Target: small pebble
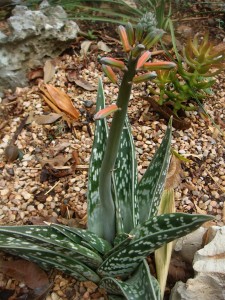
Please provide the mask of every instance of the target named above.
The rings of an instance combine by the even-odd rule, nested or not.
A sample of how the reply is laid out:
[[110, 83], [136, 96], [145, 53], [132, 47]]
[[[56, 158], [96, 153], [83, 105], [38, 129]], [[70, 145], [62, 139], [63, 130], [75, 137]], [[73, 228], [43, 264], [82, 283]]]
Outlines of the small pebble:
[[32, 196], [31, 194], [25, 191], [24, 190], [21, 194], [25, 200], [29, 200]]

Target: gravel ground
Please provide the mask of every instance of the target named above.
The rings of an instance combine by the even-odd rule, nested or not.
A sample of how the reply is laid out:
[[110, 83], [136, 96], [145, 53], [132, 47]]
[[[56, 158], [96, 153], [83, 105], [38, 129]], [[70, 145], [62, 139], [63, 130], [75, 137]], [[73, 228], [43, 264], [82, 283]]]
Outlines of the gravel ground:
[[[0, 153], [1, 157], [0, 166], [0, 225], [31, 224], [39, 224], [44, 221], [55, 221], [72, 226], [85, 226], [87, 205], [86, 200], [88, 166], [92, 143], [94, 128], [93, 121], [89, 122], [89, 116], [94, 114], [95, 108], [96, 91], [90, 92], [68, 82], [66, 75], [67, 68], [74, 67], [84, 79], [89, 81], [93, 86], [97, 86], [98, 78], [101, 74], [99, 64], [95, 61], [81, 60], [76, 56], [64, 55], [56, 61], [56, 74], [51, 84], [61, 88], [72, 98], [76, 108], [81, 110], [82, 114], [71, 130], [67, 128], [64, 121], [60, 120], [51, 125], [39, 125], [32, 119], [37, 115], [42, 115], [51, 111], [42, 98], [36, 85], [30, 88], [18, 89], [16, 95], [8, 94], [8, 98], [1, 99], [0, 122], [1, 134]], [[224, 207], [225, 193], [225, 156], [224, 152], [225, 138], [212, 123], [209, 119], [202, 118], [198, 111], [188, 115], [192, 123], [192, 127], [184, 131], [173, 130], [172, 148], [189, 159], [191, 161], [182, 165], [181, 183], [175, 192], [175, 196], [177, 211], [205, 213], [214, 215], [217, 224], [222, 226], [225, 222], [225, 211]], [[146, 86], [139, 85], [134, 88], [129, 109], [129, 113], [137, 152], [139, 177], [143, 175], [157, 147], [162, 140], [166, 129], [165, 123], [156, 113], [152, 112], [148, 102], [140, 100]], [[80, 283], [73, 279], [58, 272], [52, 272], [51, 277], [54, 286], [46, 300], [73, 299], [106, 299], [103, 293], [93, 283]], [[225, 124], [225, 78], [223, 74], [218, 77], [214, 88], [215, 94], [205, 99], [205, 108], [214, 120], [218, 123], [223, 133]], [[29, 124], [25, 125], [15, 143], [23, 154], [20, 159], [12, 162], [7, 162], [4, 153], [6, 147], [24, 117], [30, 115]], [[0, 273], [0, 288], [16, 288], [18, 293], [24, 289], [24, 285]], [[118, 88], [104, 79], [106, 98], [108, 103], [116, 99]], [[52, 164], [58, 171], [57, 176], [51, 176], [46, 168], [46, 163]]]

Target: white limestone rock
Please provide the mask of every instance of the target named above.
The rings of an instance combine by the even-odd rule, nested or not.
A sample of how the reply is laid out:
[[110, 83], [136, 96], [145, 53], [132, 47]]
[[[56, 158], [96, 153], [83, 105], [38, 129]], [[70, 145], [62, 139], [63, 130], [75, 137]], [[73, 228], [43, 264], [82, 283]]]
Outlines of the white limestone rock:
[[67, 19], [67, 15], [61, 6], [49, 6], [47, 1], [44, 1], [43, 5], [40, 5], [39, 10], [34, 11], [29, 9], [25, 6], [19, 5], [14, 8], [12, 12], [12, 16], [7, 20], [10, 31], [10, 35], [0, 31], [0, 92], [5, 88], [10, 88], [14, 89], [18, 86], [22, 87], [27, 85], [27, 73], [30, 69], [42, 66], [47, 59], [56, 57], [66, 49], [77, 36], [79, 28], [75, 22]]
[[186, 283], [181, 282], [177, 282], [172, 291], [170, 296], [170, 300], [192, 300], [196, 299], [201, 300], [221, 300], [225, 299], [225, 226], [223, 227], [212, 226], [208, 231], [208, 235], [209, 243], [201, 249], [197, 251], [194, 257], [193, 266], [196, 273], [195, 277], [193, 279], [189, 279]]

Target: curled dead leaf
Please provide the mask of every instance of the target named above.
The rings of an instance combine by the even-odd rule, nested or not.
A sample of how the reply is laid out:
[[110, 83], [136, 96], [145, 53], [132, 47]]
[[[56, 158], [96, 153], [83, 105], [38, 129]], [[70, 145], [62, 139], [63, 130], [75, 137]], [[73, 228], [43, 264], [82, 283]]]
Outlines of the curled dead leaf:
[[60, 114], [65, 118], [65, 113], [67, 117], [66, 120], [69, 124], [70, 122], [70, 118], [74, 119], [72, 120], [77, 120], [79, 116], [79, 112], [74, 106], [69, 96], [64, 92], [58, 88], [54, 87], [55, 86], [48, 84], [46, 84], [40, 87], [40, 89], [44, 99], [47, 103], [56, 113]]
[[47, 60], [45, 63], [43, 70], [44, 72], [44, 83], [48, 83], [53, 78], [55, 74], [55, 65], [53, 60]]
[[58, 120], [58, 119], [62, 117], [62, 115], [55, 113], [48, 113], [50, 114], [42, 115], [37, 115], [33, 117], [33, 121], [34, 121], [38, 124], [40, 125], [51, 124]]
[[81, 43], [81, 47], [80, 54], [85, 56], [87, 54], [90, 47], [92, 43], [92, 41], [86, 40]]
[[171, 159], [171, 160], [168, 173], [166, 178], [165, 189], [174, 188], [176, 188], [179, 184], [181, 181], [181, 176], [183, 171], [182, 170], [181, 166], [181, 162], [177, 157], [173, 155]]
[[77, 85], [82, 88], [88, 91], [93, 91], [97, 89], [97, 88], [93, 86], [88, 82], [82, 78], [78, 78], [73, 81], [77, 84], [75, 85]]

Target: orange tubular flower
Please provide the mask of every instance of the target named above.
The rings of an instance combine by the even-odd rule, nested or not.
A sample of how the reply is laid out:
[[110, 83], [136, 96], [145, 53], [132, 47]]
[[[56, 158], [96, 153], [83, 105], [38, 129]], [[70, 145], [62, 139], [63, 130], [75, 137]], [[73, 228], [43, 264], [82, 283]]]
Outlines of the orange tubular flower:
[[140, 75], [138, 75], [133, 78], [133, 83], [139, 83], [148, 81], [153, 79], [156, 78], [157, 74], [154, 72], [150, 72]]
[[118, 27], [118, 31], [122, 45], [125, 52], [129, 52], [131, 49], [131, 45], [130, 45], [126, 30], [124, 26], [121, 25]]
[[176, 64], [173, 62], [163, 61], [160, 61], [156, 62], [148, 62], [144, 63], [143, 67], [142, 68], [146, 70], [150, 70], [152, 71], [164, 69], [171, 69], [176, 67]]
[[115, 84], [116, 82], [117, 84], [117, 77], [116, 75], [110, 66], [107, 66], [103, 64], [102, 67], [103, 70], [106, 75], [110, 80], [111, 82]]
[[137, 67], [136, 66], [137, 70], [141, 68], [150, 58], [151, 57], [151, 53], [149, 51], [145, 51], [139, 59], [138, 58]]
[[126, 66], [123, 61], [115, 60], [117, 59], [107, 57], [103, 57], [103, 59], [102, 57], [100, 61], [101, 63], [102, 64], [107, 65], [118, 68], [122, 70], [126, 70], [127, 69]]
[[112, 104], [108, 106], [103, 109], [99, 110], [94, 116], [94, 120], [97, 120], [102, 119], [106, 117], [110, 114], [120, 109], [118, 107], [116, 104]]

